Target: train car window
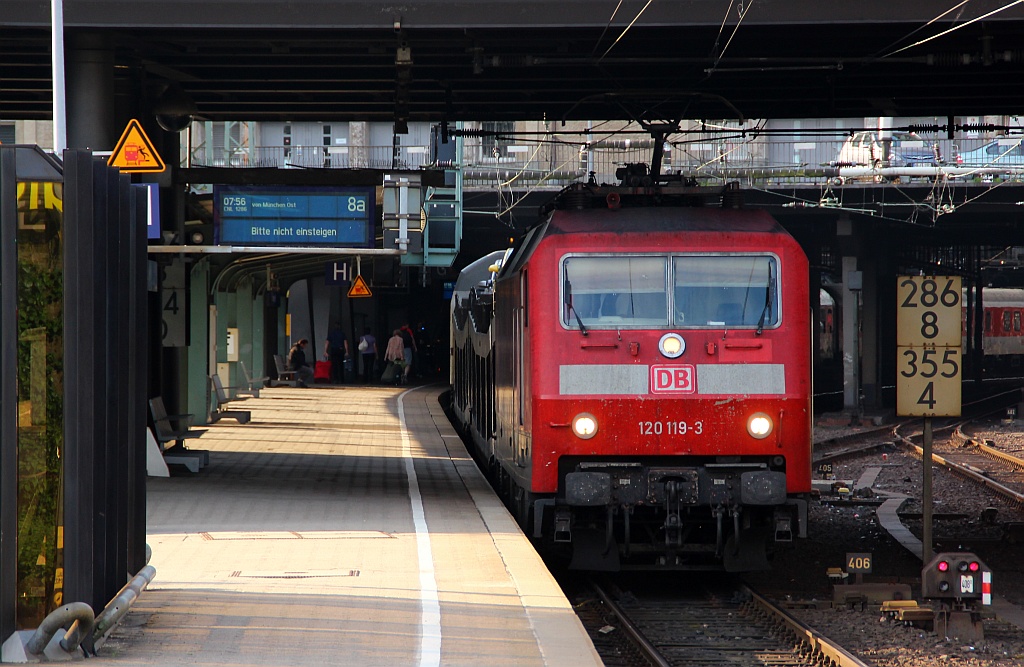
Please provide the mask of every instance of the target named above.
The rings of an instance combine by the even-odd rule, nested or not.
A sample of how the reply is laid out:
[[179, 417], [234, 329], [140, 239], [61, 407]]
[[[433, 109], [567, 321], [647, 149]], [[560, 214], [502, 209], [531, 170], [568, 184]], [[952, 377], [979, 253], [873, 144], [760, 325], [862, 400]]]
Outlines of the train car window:
[[668, 325], [667, 308], [667, 285], [668, 259], [663, 256], [587, 256], [568, 256], [563, 263], [563, 285], [570, 289], [573, 314], [563, 308], [563, 323], [570, 328], [577, 328], [576, 314], [587, 328], [614, 328], [635, 326], [662, 327]]
[[1009, 332], [1011, 329], [1011, 314], [1009, 310], [1004, 310], [1002, 314], [1002, 330], [1005, 332]]
[[723, 326], [730, 327], [773, 327], [779, 323], [778, 270], [777, 260], [772, 256], [723, 255], [719, 256], [702, 255], [698, 256], [683, 256], [674, 258], [673, 308], [675, 325], [691, 327]]
[[819, 352], [821, 360], [835, 360], [837, 345], [837, 334], [835, 318], [835, 299], [825, 289], [819, 289]]
[[1013, 331], [1017, 332], [1021, 331], [1021, 311], [1013, 311]]
[[991, 311], [986, 309], [984, 313], [984, 329], [985, 333], [991, 333], [992, 327], [992, 315]]

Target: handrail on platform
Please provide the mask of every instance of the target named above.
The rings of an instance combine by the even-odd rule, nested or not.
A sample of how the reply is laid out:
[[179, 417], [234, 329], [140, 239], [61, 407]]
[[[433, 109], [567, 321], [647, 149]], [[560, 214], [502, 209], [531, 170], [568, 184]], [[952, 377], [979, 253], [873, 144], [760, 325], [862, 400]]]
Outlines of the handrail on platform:
[[[155, 577], [156, 569], [150, 565], [146, 565], [124, 585], [117, 595], [108, 603], [99, 615], [95, 615], [91, 606], [84, 602], [75, 602], [66, 604], [47, 615], [36, 630], [19, 631], [3, 644], [4, 662], [12, 658], [16, 662], [34, 661], [45, 656], [52, 660], [67, 660], [51, 645], [57, 632], [72, 623], [59, 643], [59, 648], [69, 656], [81, 647], [86, 656], [93, 655], [124, 616], [141, 593]], [[150, 559], [151, 549], [146, 545], [146, 560]]]
[[95, 625], [91, 636], [86, 642], [86, 647], [93, 655], [117, 624], [129, 610], [131, 606], [141, 593], [155, 577], [156, 571], [152, 565], [146, 565], [132, 578], [106, 606], [96, 618]]
[[49, 614], [42, 622], [26, 645], [26, 650], [33, 655], [39, 655], [43, 653], [57, 631], [63, 628], [69, 621], [74, 621], [60, 642], [60, 647], [65, 651], [70, 653], [77, 649], [85, 637], [92, 631], [95, 621], [93, 609], [85, 602], [74, 602], [62, 606]]

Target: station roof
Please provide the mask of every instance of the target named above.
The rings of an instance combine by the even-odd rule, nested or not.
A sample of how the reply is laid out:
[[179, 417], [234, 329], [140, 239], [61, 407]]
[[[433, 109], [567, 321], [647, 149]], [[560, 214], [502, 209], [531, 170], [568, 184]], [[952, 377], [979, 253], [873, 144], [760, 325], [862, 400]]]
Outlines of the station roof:
[[[1007, 0], [925, 3], [915, 0], [863, 0], [853, 3], [823, 3], [818, 0], [560, 0], [407, 0], [398, 4], [350, 0], [314, 0], [300, 3], [163, 0], [159, 3], [115, 0], [63, 0], [69, 63], [76, 48], [109, 50], [113, 57], [115, 93], [127, 104], [155, 97], [173, 81], [197, 103], [199, 117], [211, 120], [447, 120], [679, 119], [859, 117], [1012, 115], [1024, 110], [1024, 48], [1024, 5]], [[46, 119], [51, 113], [49, 2], [5, 2], [0, 17], [0, 119]]]

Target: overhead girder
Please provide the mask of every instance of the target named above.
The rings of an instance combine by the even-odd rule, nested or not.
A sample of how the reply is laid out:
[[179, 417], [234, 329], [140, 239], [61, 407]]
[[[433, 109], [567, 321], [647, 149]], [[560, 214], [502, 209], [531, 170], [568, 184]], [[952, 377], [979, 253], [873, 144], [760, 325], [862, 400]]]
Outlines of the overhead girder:
[[[666, 117], [699, 119], [840, 117], [1017, 114], [1024, 106], [1024, 89], [1011, 83], [1024, 79], [1024, 52], [1018, 36], [1024, 32], [1024, 8], [980, 0], [925, 27], [941, 11], [909, 0], [855, 7], [808, 2], [749, 4], [742, 15], [725, 14], [731, 3], [694, 0], [653, 4], [627, 29], [644, 3], [622, 3], [621, 15], [609, 21], [618, 1], [570, 0], [564, 3], [411, 1], [397, 14], [375, 2], [345, 1], [318, 3], [315, 20], [273, 3], [260, 3], [258, 12], [239, 12], [237, 3], [204, 2], [202, 12], [187, 13], [188, 2], [126, 3], [110, 1], [123, 10], [92, 17], [93, 3], [70, 3], [66, 14], [69, 42], [82, 32], [98, 32], [114, 54], [119, 95], [135, 94], [143, 81], [162, 86], [174, 80], [195, 100], [202, 118], [210, 120], [393, 120], [399, 101], [409, 120], [626, 119], [633, 108], [658, 108]], [[49, 35], [35, 2], [19, 4], [0, 18], [0, 118], [48, 118], [50, 114]], [[407, 48], [412, 65], [397, 67], [398, 48]], [[901, 47], [945, 32], [949, 33], [900, 52]]]

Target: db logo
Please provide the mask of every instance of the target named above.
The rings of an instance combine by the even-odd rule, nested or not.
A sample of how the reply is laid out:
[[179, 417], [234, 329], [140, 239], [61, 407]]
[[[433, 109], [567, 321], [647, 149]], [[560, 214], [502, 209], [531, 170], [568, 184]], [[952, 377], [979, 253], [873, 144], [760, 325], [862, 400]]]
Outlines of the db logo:
[[650, 392], [655, 393], [695, 393], [696, 387], [695, 367], [691, 365], [656, 365], [650, 367]]

